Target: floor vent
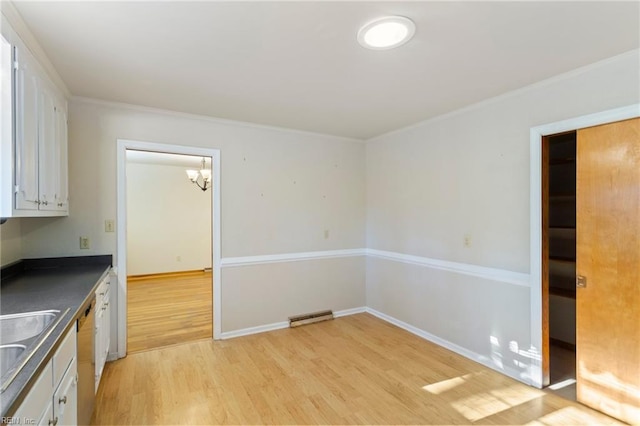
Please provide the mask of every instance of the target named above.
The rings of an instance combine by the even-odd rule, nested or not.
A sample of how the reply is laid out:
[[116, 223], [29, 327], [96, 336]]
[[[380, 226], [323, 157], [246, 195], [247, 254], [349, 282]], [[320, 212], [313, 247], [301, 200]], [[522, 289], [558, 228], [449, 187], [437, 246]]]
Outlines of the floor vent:
[[332, 310], [327, 310], [325, 311], [315, 312], [313, 313], [300, 315], [289, 317], [290, 328], [322, 321], [334, 319]]

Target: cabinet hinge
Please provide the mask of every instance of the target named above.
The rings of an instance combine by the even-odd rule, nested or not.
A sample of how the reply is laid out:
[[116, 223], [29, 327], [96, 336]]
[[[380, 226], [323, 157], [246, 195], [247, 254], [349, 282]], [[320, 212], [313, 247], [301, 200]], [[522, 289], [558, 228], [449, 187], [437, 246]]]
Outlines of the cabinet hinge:
[[19, 69], [19, 63], [18, 61], [14, 61], [14, 69], [17, 70]]
[[15, 185], [14, 188], [14, 193], [16, 193], [16, 195], [19, 191], [19, 185]]

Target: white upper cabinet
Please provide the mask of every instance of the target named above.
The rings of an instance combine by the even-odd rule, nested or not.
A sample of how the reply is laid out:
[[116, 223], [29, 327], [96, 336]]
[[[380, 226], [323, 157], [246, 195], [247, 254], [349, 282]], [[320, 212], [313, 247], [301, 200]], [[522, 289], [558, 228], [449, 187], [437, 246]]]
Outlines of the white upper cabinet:
[[68, 134], [67, 129], [68, 121], [67, 116], [66, 103], [62, 100], [58, 99], [55, 110], [56, 118], [56, 162], [59, 166], [57, 175], [58, 183], [56, 190], [56, 210], [64, 212], [68, 212]]
[[38, 182], [39, 167], [38, 118], [39, 113], [38, 98], [38, 77], [35, 60], [28, 51], [14, 47], [14, 61], [15, 75], [14, 79], [15, 127], [14, 132], [15, 136], [15, 209], [24, 210], [38, 210], [39, 199]]
[[[3, 20], [2, 32], [11, 48], [10, 53], [3, 47], [2, 76], [11, 76], [9, 89], [3, 83], [3, 104], [9, 102], [14, 113], [8, 124], [14, 131], [3, 132], [0, 162], [3, 170], [12, 170], [11, 174], [3, 173], [0, 186], [1, 208], [0, 217], [63, 216], [68, 214], [67, 116], [67, 106], [64, 96], [49, 79], [43, 69], [13, 31]], [[10, 100], [6, 99], [8, 95], [7, 91], [11, 91]], [[9, 54], [11, 59], [5, 60]]]

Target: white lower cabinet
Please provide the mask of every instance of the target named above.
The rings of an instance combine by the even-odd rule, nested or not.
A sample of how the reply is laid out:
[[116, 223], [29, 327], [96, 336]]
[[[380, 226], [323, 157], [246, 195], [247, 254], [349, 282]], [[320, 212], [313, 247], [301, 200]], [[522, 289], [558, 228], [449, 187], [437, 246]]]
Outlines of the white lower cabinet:
[[77, 425], [77, 384], [78, 380], [76, 359], [74, 358], [54, 395], [53, 401], [54, 407], [54, 420], [58, 419], [58, 425]]
[[24, 400], [14, 415], [12, 416], [15, 424], [27, 424], [48, 425], [48, 422], [54, 420], [53, 411], [53, 372], [52, 362], [49, 362], [41, 373]]
[[105, 363], [108, 355], [110, 343], [110, 320], [111, 322], [109, 305], [110, 293], [110, 279], [108, 275], [98, 286], [96, 293], [95, 326], [95, 339], [94, 343], [95, 365], [95, 391], [97, 393]]
[[72, 327], [64, 338], [60, 346], [52, 358], [46, 365], [23, 401], [12, 417], [17, 424], [31, 424], [57, 426], [62, 425], [77, 425], [77, 359], [76, 328]]

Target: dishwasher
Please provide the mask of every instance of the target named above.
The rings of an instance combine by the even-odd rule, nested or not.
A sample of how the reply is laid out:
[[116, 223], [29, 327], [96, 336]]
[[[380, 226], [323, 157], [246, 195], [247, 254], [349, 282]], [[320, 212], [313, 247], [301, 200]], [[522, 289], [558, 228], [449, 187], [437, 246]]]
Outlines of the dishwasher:
[[77, 390], [78, 408], [78, 425], [89, 425], [91, 420], [94, 407], [95, 397], [95, 369], [94, 346], [94, 317], [95, 295], [85, 307], [83, 312], [77, 322], [78, 365], [78, 386]]

